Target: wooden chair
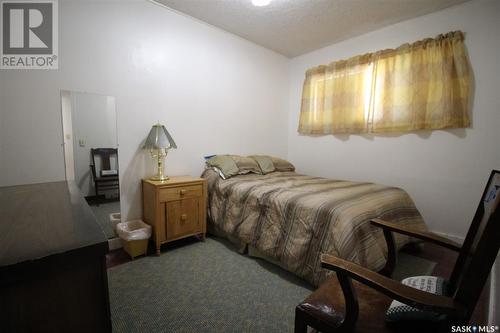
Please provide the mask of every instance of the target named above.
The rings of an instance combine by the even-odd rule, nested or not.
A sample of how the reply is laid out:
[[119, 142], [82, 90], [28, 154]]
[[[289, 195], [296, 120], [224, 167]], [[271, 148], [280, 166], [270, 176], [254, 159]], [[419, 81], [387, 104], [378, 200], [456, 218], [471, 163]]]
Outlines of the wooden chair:
[[[382, 273], [389, 275], [396, 261], [397, 250], [392, 233], [396, 232], [436, 244], [454, 251], [459, 251], [459, 255], [449, 280], [449, 291], [444, 297], [412, 288], [381, 274], [369, 270], [361, 266], [330, 255], [321, 255], [321, 267], [335, 271], [337, 275], [328, 279], [311, 295], [296, 307], [295, 326], [295, 333], [305, 333], [310, 326], [322, 332], [374, 332], [378, 333], [399, 331], [442, 332], [451, 332], [451, 325], [467, 325], [499, 251], [500, 243], [500, 211], [497, 207], [500, 195], [500, 172], [493, 169], [463, 245], [458, 244], [430, 232], [415, 231], [397, 224], [377, 219], [371, 221], [372, 225], [382, 228], [388, 247], [388, 261]], [[397, 326], [387, 324], [383, 318], [392, 298], [421, 310], [442, 314], [443, 319], [437, 322], [402, 322]]]
[[[90, 167], [94, 183], [96, 198], [103, 194], [102, 191], [119, 190], [119, 177], [118, 173], [110, 175], [106, 175], [106, 171], [111, 171], [111, 156], [116, 156], [116, 159], [118, 159], [118, 149], [114, 148], [91, 148], [90, 152], [91, 152], [92, 163]], [[100, 167], [97, 173], [96, 166], [96, 162], [99, 158]]]

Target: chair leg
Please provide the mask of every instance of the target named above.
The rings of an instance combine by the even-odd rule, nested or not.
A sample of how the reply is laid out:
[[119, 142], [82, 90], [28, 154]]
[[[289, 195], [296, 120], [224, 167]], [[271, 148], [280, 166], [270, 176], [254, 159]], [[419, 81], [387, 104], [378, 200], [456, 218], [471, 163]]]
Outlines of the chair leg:
[[294, 333], [307, 333], [307, 326], [308, 326], [301, 315], [298, 309], [296, 309], [295, 314], [295, 324]]
[[100, 202], [100, 193], [99, 184], [100, 183], [96, 182], [93, 184], [95, 185], [96, 201], [96, 206], [99, 206]]

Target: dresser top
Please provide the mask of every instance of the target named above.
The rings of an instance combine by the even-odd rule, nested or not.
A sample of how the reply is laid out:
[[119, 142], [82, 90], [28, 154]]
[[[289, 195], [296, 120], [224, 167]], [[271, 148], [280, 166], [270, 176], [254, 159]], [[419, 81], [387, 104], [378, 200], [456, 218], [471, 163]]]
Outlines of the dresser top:
[[179, 185], [189, 183], [198, 183], [203, 182], [206, 180], [203, 178], [201, 178], [189, 176], [170, 176], [168, 180], [162, 181], [157, 181], [149, 179], [143, 179], [144, 182], [147, 183], [157, 186], [172, 185]]
[[99, 244], [100, 247], [107, 249], [107, 238], [97, 223], [93, 213], [74, 182], [58, 182], [4, 187], [0, 187], [0, 267], [41, 258]]

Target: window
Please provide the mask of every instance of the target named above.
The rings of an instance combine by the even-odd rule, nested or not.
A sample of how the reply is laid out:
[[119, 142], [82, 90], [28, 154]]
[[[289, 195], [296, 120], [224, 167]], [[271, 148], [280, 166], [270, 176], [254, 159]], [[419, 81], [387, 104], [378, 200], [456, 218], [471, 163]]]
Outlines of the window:
[[469, 76], [469, 64], [463, 43], [463, 34], [459, 32], [452, 32], [432, 39], [427, 39], [411, 44], [405, 44], [396, 49], [385, 50], [331, 63], [327, 66], [318, 66], [307, 71], [303, 89], [301, 110], [298, 131], [303, 134], [374, 133], [414, 131], [418, 130], [468, 127], [470, 123], [468, 116]]

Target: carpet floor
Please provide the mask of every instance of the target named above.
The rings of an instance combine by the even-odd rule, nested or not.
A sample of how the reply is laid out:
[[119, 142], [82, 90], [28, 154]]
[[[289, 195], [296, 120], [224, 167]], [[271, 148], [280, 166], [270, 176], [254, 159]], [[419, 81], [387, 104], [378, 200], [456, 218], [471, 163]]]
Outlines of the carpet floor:
[[[206, 242], [195, 242], [162, 252], [161, 256], [147, 256], [109, 269], [108, 274], [113, 332], [293, 332], [294, 314], [294, 307], [312, 292], [313, 288], [292, 274], [263, 260], [248, 257], [235, 251], [231, 244], [217, 238], [207, 238]], [[430, 274], [436, 263], [409, 255], [401, 255], [394, 277], [399, 279], [407, 276]]]

